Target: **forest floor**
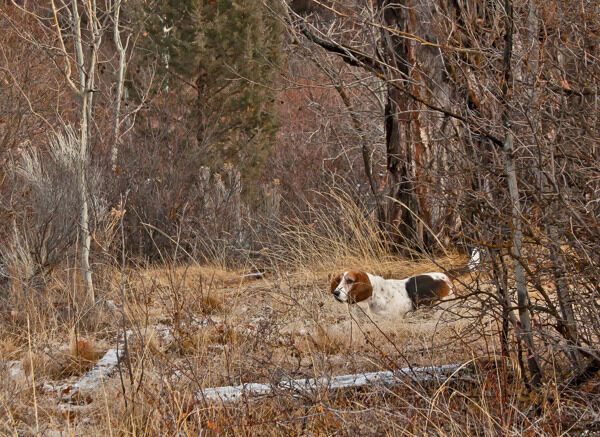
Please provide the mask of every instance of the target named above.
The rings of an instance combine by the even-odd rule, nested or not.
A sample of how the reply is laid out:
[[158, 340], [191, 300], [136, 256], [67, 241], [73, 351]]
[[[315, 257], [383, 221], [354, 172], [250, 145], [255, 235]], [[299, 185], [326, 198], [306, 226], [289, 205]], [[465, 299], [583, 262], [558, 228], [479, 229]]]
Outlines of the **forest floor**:
[[[44, 287], [44, 291], [10, 289], [21, 297], [2, 313], [0, 341], [0, 433], [19, 435], [264, 435], [399, 434], [424, 432], [445, 435], [492, 434], [526, 422], [511, 405], [522, 402], [522, 387], [512, 379], [517, 366], [509, 360], [500, 360], [499, 323], [475, 301], [459, 299], [436, 308], [418, 310], [397, 321], [372, 318], [360, 304], [351, 308], [332, 299], [328, 289], [328, 271], [268, 272], [248, 277], [249, 269], [230, 270], [214, 267], [192, 265], [103, 271], [98, 288], [100, 298], [95, 305], [85, 304], [75, 293], [77, 279], [66, 273], [56, 274]], [[326, 382], [317, 388], [295, 391], [282, 388], [282, 382], [306, 378], [331, 378], [336, 376], [447, 364], [463, 365], [460, 378], [437, 377], [428, 382], [407, 379], [391, 385], [376, 384], [355, 389], [329, 390]], [[258, 397], [246, 392], [236, 401], [206, 399], [203, 389], [260, 382], [272, 388], [269, 393]], [[404, 277], [438, 269], [430, 262], [394, 262], [372, 267], [371, 271], [390, 277]], [[456, 294], [463, 295], [461, 283], [478, 280], [469, 274], [456, 283]], [[548, 429], [563, 430], [559, 421]]]

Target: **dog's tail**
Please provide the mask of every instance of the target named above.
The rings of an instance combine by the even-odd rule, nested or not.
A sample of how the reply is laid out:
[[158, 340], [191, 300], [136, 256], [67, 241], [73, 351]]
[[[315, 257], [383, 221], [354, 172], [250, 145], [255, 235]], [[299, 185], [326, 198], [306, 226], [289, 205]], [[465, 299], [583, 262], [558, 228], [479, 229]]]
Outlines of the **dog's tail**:
[[480, 247], [475, 247], [471, 252], [470, 258], [468, 262], [461, 266], [450, 269], [446, 272], [449, 277], [455, 279], [459, 276], [476, 271], [481, 267], [481, 261], [482, 253]]

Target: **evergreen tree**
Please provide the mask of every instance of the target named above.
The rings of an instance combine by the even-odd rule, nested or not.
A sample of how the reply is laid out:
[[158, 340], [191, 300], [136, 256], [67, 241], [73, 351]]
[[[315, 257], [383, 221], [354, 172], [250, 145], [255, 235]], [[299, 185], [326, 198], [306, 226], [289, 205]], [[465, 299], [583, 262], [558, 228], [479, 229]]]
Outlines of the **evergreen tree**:
[[282, 42], [282, 30], [272, 13], [276, 5], [275, 1], [269, 0], [264, 3], [253, 0], [206, 0], [199, 3], [194, 19], [198, 30], [196, 41], [199, 55], [197, 83], [198, 89], [198, 112], [200, 124], [198, 131], [198, 139], [209, 151], [206, 164], [218, 168], [228, 161], [241, 169], [246, 193], [250, 181], [257, 180], [262, 166], [268, 155], [273, 143], [276, 126], [273, 110], [273, 91]]
[[[170, 87], [175, 87], [182, 83], [180, 79], [196, 84], [198, 92], [194, 114], [198, 122], [197, 136], [202, 152], [200, 165], [206, 165], [219, 172], [228, 161], [240, 170], [245, 193], [259, 177], [262, 166], [268, 157], [274, 141], [274, 134], [277, 128], [273, 112], [274, 90], [282, 44], [282, 29], [274, 14], [278, 6], [275, 0], [258, 1], [254, 0], [158, 0], [144, 3], [143, 9], [146, 20], [147, 43], [153, 46], [151, 53], [160, 53], [161, 66]], [[176, 81], [171, 76], [178, 76]]]
[[167, 76], [169, 70], [186, 78], [193, 78], [197, 72], [198, 47], [196, 41], [198, 30], [194, 22], [193, 17], [199, 0], [156, 0], [148, 2], [144, 1], [141, 6], [147, 38], [146, 45], [153, 49], [149, 53], [158, 53], [161, 57], [160, 65], [163, 73], [167, 75], [166, 79], [171, 85], [176, 82]]

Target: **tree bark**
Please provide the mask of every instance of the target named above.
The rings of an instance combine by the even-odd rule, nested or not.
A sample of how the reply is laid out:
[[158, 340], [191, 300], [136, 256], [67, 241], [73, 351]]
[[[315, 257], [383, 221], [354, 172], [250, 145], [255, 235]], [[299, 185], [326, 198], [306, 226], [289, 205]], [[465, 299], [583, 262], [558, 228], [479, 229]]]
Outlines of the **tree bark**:
[[[415, 159], [412, 129], [411, 125], [414, 121], [409, 112], [417, 108], [416, 103], [405, 98], [395, 86], [388, 85], [387, 102], [385, 108], [385, 124], [388, 179], [388, 196], [391, 200], [387, 204], [386, 220], [393, 242], [402, 245], [423, 247], [422, 234], [419, 239], [418, 218], [421, 214], [416, 196], [415, 181], [417, 163]], [[399, 81], [402, 89], [410, 86], [407, 80], [410, 75], [409, 61], [410, 51], [410, 43], [407, 39], [382, 29], [382, 40], [386, 62], [392, 68], [388, 68], [388, 79], [395, 82]], [[385, 25], [403, 32], [408, 30], [407, 2], [391, 2], [387, 0], [379, 0], [377, 4]]]
[[530, 302], [525, 274], [522, 264], [522, 228], [521, 209], [514, 157], [514, 139], [508, 115], [508, 105], [509, 91], [511, 87], [511, 65], [513, 37], [513, 12], [510, 0], [505, 0], [504, 5], [506, 14], [503, 64], [503, 77], [502, 96], [504, 105], [502, 118], [506, 131], [504, 150], [506, 163], [505, 170], [512, 208], [512, 241], [511, 254], [513, 261], [516, 285], [520, 327], [529, 352], [528, 364], [532, 379], [533, 385], [538, 385], [541, 381], [541, 372], [536, 355], [531, 325], [530, 312]]

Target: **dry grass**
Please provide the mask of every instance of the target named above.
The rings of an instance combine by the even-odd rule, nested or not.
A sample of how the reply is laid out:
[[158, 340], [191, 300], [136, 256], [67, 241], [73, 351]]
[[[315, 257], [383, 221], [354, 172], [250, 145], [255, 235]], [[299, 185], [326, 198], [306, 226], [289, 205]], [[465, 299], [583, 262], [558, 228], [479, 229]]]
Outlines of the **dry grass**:
[[[236, 435], [427, 434], [450, 435], [491, 435], [501, 431], [516, 434], [518, 429], [529, 429], [534, 434], [564, 430], [566, 426], [551, 420], [550, 412], [560, 404], [565, 412], [566, 406], [583, 405], [583, 401], [552, 392], [549, 386], [529, 400], [515, 375], [515, 363], [487, 368], [472, 366], [467, 375], [443, 384], [434, 381], [423, 385], [403, 384], [387, 388], [377, 387], [331, 392], [307, 392], [298, 397], [286, 392], [239, 404], [205, 403], [194, 396], [200, 388], [224, 385], [391, 369], [404, 366], [468, 362], [486, 356], [495, 361], [499, 355], [493, 321], [460, 318], [464, 303], [451, 308], [419, 311], [400, 321], [372, 320], [357, 307], [349, 308], [334, 301], [324, 292], [327, 272], [295, 273], [270, 279], [240, 280], [241, 271], [219, 272], [221, 284], [216, 285], [210, 267], [182, 267], [128, 271], [125, 301], [121, 303], [116, 283], [106, 280], [105, 296], [125, 310], [127, 327], [134, 330], [130, 340], [131, 375], [125, 364], [121, 369], [123, 387], [118, 372], [74, 405], [58, 406], [57, 395], [44, 389], [45, 384], [74, 383], [108, 347], [114, 347], [120, 318], [114, 311], [83, 306], [72, 318], [60, 319], [54, 312], [20, 305], [19, 311], [25, 313], [25, 323], [11, 312], [4, 319], [0, 342], [3, 397], [0, 401], [3, 432], [24, 435], [61, 430], [76, 435], [102, 434], [123, 435], [164, 435], [178, 432], [190, 435]], [[384, 267], [400, 275], [432, 269], [431, 263], [390, 262]], [[82, 320], [81, 325], [101, 328], [75, 337], [72, 320]], [[58, 305], [60, 288], [57, 284], [45, 298]], [[21, 363], [22, 374], [10, 376], [14, 360]], [[543, 426], [528, 419], [535, 405], [536, 417], [545, 419]], [[73, 284], [69, 284], [61, 299], [69, 300]], [[27, 331], [26, 319], [39, 318]], [[586, 405], [581, 414], [593, 414]]]
[[[307, 228], [287, 248], [275, 247], [267, 274], [258, 280], [242, 276], [251, 269], [194, 264], [129, 267], [122, 271], [110, 266], [96, 268], [96, 287], [103, 300], [94, 306], [84, 300], [78, 270], [68, 261], [41, 285], [12, 278], [2, 305], [0, 340], [0, 434], [35, 435], [60, 431], [72, 435], [278, 435], [523, 435], [558, 435], [595, 417], [597, 384], [577, 393], [559, 391], [560, 371], [540, 389], [530, 393], [519, 381], [516, 363], [500, 359], [499, 324], [492, 313], [482, 312], [481, 302], [473, 300], [450, 302], [439, 308], [417, 311], [400, 320], [373, 319], [361, 306], [348, 307], [335, 301], [327, 292], [328, 272], [356, 266], [387, 277], [404, 277], [461, 263], [460, 257], [451, 255], [435, 260], [392, 258], [377, 244], [375, 232], [351, 248], [345, 235], [326, 224], [326, 231]], [[459, 362], [469, 363], [468, 370], [446, 382], [402, 383], [392, 387], [375, 386], [337, 391], [320, 390], [295, 393], [276, 391], [270, 396], [233, 403], [206, 402], [197, 394], [203, 388], [251, 382], [276, 383], [288, 379], [307, 378]], [[124, 328], [128, 331], [128, 354], [112, 376], [66, 403], [52, 387], [67, 387], [78, 382], [108, 348], [115, 348]], [[359, 217], [351, 214], [349, 233], [357, 231]], [[464, 276], [462, 283], [475, 285], [476, 279]], [[291, 269], [293, 257], [297, 256], [297, 269]], [[326, 250], [340, 238], [339, 246]]]

